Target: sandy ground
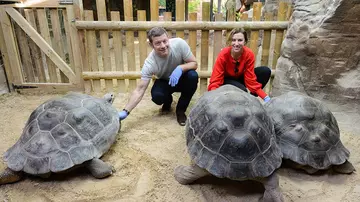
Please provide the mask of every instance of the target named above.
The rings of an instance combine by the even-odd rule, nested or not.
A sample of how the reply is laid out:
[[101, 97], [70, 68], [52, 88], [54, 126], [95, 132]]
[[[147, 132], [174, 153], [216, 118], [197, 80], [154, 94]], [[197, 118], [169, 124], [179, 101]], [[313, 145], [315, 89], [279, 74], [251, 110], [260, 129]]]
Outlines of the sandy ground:
[[[93, 178], [86, 170], [81, 169], [65, 175], [54, 175], [45, 180], [40, 178], [26, 176], [21, 182], [0, 186], [0, 201], [114, 201], [130, 202], [135, 201], [211, 201], [258, 201], [264, 191], [261, 185], [252, 181], [238, 182], [223, 179], [209, 178], [200, 180], [198, 184], [186, 186], [178, 184], [173, 177], [173, 170], [176, 165], [189, 163], [189, 158], [186, 150], [184, 134], [184, 128], [177, 124], [174, 113], [166, 115], [159, 114], [159, 107], [152, 103], [148, 93], [139, 105], [123, 123], [122, 129], [118, 136], [117, 141], [110, 150], [102, 159], [115, 167], [116, 171], [111, 177], [101, 180]], [[287, 168], [282, 168], [277, 171], [280, 177], [280, 185], [286, 201], [324, 201], [328, 202], [349, 201], [360, 201], [360, 176], [355, 173], [351, 175], [334, 174], [330, 171], [313, 176]], [[0, 121], [0, 153], [3, 153], [16, 142], [20, 135], [29, 115], [38, 105], [51, 98], [59, 95], [27, 95], [9, 94], [0, 96], [0, 109], [2, 117]], [[343, 131], [341, 138], [344, 144], [351, 152], [350, 160], [359, 171], [360, 169], [360, 135], [353, 132]], [[127, 99], [127, 95], [118, 95], [114, 103], [116, 108], [122, 109]], [[1, 161], [0, 170], [7, 166]], [[192, 104], [197, 101], [195, 97]], [[176, 103], [172, 103], [174, 108]]]

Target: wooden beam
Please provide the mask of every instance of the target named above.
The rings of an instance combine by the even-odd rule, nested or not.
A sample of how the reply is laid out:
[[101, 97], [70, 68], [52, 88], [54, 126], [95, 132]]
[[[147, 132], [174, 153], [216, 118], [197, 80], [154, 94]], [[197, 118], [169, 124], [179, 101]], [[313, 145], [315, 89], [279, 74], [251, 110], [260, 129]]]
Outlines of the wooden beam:
[[6, 7], [5, 6], [5, 10], [12, 18], [27, 34], [39, 47], [57, 66], [69, 79], [72, 83], [76, 81], [75, 74], [72, 70], [62, 59], [53, 49], [40, 35], [32, 26], [27, 23], [26, 19], [23, 18], [21, 14], [17, 12], [14, 8]]
[[[258, 53], [259, 35], [259, 31], [255, 30], [252, 30], [250, 36], [250, 48], [255, 55], [255, 58]], [[261, 12], [262, 4], [261, 2], [254, 2], [253, 5], [253, 14], [252, 21], [260, 21], [261, 16]]]
[[[105, 71], [111, 71], [111, 60], [109, 44], [109, 34], [108, 30], [103, 30], [99, 32], [100, 36], [101, 52], [103, 68], [102, 70]], [[99, 20], [106, 21], [107, 19], [106, 5], [104, 0], [96, 0], [97, 15], [98, 19]], [[107, 91], [113, 91], [113, 80], [105, 80], [105, 87]]]
[[[9, 84], [13, 83], [13, 77], [10, 64], [10, 60], [6, 46], [5, 41], [5, 40], [2, 28], [2, 21], [0, 18], [0, 53], [1, 53], [0, 57], [2, 57], [5, 71], [7, 78]], [[2, 14], [5, 14], [5, 11], [0, 9], [0, 16], [1, 18]], [[9, 86], [11, 91], [13, 91], [13, 90], [10, 84]]]
[[[196, 54], [197, 48], [196, 50], [197, 44], [197, 31], [195, 30], [191, 30], [193, 31], [189, 31], [189, 36], [188, 43], [194, 56], [196, 57], [197, 52]], [[197, 13], [190, 13], [189, 16], [189, 20], [192, 21], [197, 21]]]
[[63, 23], [68, 23], [69, 27], [69, 31], [71, 40], [71, 47], [73, 58], [74, 67], [71, 69], [74, 69], [76, 80], [76, 84], [79, 88], [83, 88], [84, 90], [84, 86], [83, 79], [81, 78], [82, 72], [84, 67], [88, 65], [87, 63], [83, 61], [85, 57], [86, 53], [85, 52], [85, 35], [84, 30], [77, 30], [77, 29], [73, 23], [75, 19], [79, 19], [83, 20], [83, 5], [82, 0], [73, 0], [73, 5], [70, 5], [66, 6], [67, 20], [68, 21]]
[[[137, 79], [141, 78], [141, 72], [139, 71], [135, 71], [121, 72], [117, 71], [109, 72], [103, 72], [97, 71], [99, 72], [84, 72], [83, 71], [82, 76], [84, 80], [95, 79]], [[199, 78], [210, 78], [212, 72], [210, 71], [198, 71]], [[272, 78], [275, 74], [275, 71], [273, 70], [272, 69], [271, 76]]]
[[287, 21], [268, 21], [246, 22], [242, 21], [232, 22], [206, 22], [202, 21], [192, 22], [188, 21], [184, 22], [176, 22], [178, 21], [170, 22], [163, 21], [159, 22], [139, 21], [91, 21], [76, 21], [75, 26], [79, 29], [84, 29], [107, 30], [109, 29], [114, 30], [130, 30], [134, 31], [143, 30], [148, 30], [156, 26], [160, 26], [170, 30], [230, 30], [234, 28], [243, 28], [247, 30], [273, 30], [271, 29], [282, 30], [287, 29], [288, 23]]
[[[30, 8], [65, 8], [65, 6], [60, 4], [58, 0], [44, 0], [40, 1], [36, 0], [24, 0], [26, 1], [22, 1], [22, 3], [17, 3], [10, 5], [13, 7]], [[2, 1], [4, 0], [0, 0]]]
[[[278, 59], [280, 56], [281, 47], [283, 40], [284, 33], [285, 32], [276, 30], [275, 44], [274, 51], [272, 68], [275, 69], [277, 64]], [[277, 19], [279, 22], [282, 21], [286, 21], [287, 8], [288, 4], [287, 2], [280, 2], [279, 5]]]
[[83, 90], [84, 89], [78, 86], [79, 85], [75, 85], [68, 83], [24, 83], [20, 86], [24, 86], [29, 87], [31, 88], [14, 89], [18, 92], [21, 93], [32, 93], [30, 94], [39, 93], [48, 93], [63, 92], [74, 91], [78, 91], [82, 92]]
[[[175, 10], [176, 22], [181, 22], [185, 21], [185, 1], [183, 0], [175, 0], [175, 5], [176, 9]], [[176, 33], [176, 37], [178, 37], [184, 39], [184, 30], [178, 30]]]
[[158, 21], [159, 19], [159, 1], [157, 0], [150, 0], [150, 15], [151, 21]]
[[[45, 9], [37, 9], [37, 16], [39, 23], [40, 33], [41, 35], [47, 43], [51, 44], [51, 40], [50, 33], [48, 25], [48, 20]], [[57, 80], [57, 75], [56, 68], [55, 64], [51, 61], [44, 55], [46, 61], [48, 72], [49, 78], [49, 82], [54, 83], [56, 83], [58, 79]]]
[[[209, 62], [209, 45], [210, 47], [209, 40], [209, 31], [207, 30], [201, 30], [200, 52], [200, 67], [201, 71], [208, 71], [209, 69], [208, 60]], [[202, 2], [202, 18], [203, 22], [208, 21], [210, 21], [210, 2]], [[201, 78], [199, 82], [199, 89], [201, 94], [202, 94], [207, 91], [208, 83], [208, 79], [206, 78]]]
[[[218, 31], [214, 31], [213, 48], [213, 63], [212, 67], [213, 67], [216, 61], [217, 57], [221, 50], [223, 46], [223, 43], [222, 30], [216, 30]], [[215, 16], [215, 21], [218, 22], [223, 21], [223, 17], [221, 13], [216, 13]]]
[[[19, 84], [23, 83], [24, 80], [22, 74], [20, 59], [18, 52], [18, 48], [16, 42], [12, 24], [8, 15], [6, 14], [5, 7], [0, 7], [0, 23], [2, 27], [3, 35], [5, 43], [5, 47], [7, 51], [8, 60], [10, 65], [10, 69], [12, 77], [10, 80], [15, 84]], [[7, 73], [9, 73], [8, 70]]]

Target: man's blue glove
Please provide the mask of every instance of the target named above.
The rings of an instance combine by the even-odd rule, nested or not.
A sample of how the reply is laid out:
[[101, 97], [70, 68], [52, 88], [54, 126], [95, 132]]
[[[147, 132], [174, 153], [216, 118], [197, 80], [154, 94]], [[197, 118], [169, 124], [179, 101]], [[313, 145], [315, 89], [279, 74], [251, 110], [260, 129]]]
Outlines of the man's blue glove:
[[268, 96], [267, 96], [263, 99], [266, 104], [269, 100], [270, 101], [271, 98]]
[[177, 85], [180, 78], [183, 72], [180, 66], [177, 66], [173, 71], [169, 78], [169, 85], [171, 85], [173, 87]]
[[121, 120], [125, 119], [129, 114], [126, 110], [121, 110], [123, 111], [118, 112], [119, 118]]

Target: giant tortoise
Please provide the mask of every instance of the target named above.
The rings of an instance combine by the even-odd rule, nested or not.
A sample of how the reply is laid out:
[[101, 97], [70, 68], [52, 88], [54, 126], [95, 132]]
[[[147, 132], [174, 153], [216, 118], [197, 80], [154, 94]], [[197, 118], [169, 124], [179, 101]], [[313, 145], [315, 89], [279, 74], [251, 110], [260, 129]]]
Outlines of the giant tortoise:
[[192, 160], [192, 165], [188, 166], [179, 166], [175, 168], [174, 175], [176, 180], [182, 184], [189, 184], [202, 177], [208, 175], [235, 180], [253, 180], [260, 181], [265, 186], [265, 192], [263, 196], [264, 201], [284, 201], [279, 186], [279, 180], [274, 171], [279, 168], [282, 162], [282, 156], [280, 148], [276, 144], [273, 125], [265, 110], [259, 100], [255, 97], [231, 85], [224, 85], [217, 89], [205, 93], [198, 101], [192, 109], [187, 120], [186, 129], [186, 142], [189, 154]]
[[292, 167], [300, 169], [304, 169], [307, 173], [312, 174], [319, 170], [323, 170], [331, 168], [337, 172], [342, 173], [351, 173], [355, 170], [351, 163], [348, 161], [350, 153], [341, 142], [339, 128], [336, 120], [332, 113], [320, 100], [310, 97], [299, 92], [291, 91], [274, 98], [269, 102], [265, 104], [265, 108], [273, 121], [276, 135], [277, 142], [281, 149], [283, 154], [284, 162]]
[[113, 144], [120, 129], [120, 123], [117, 111], [112, 105], [114, 98], [112, 93], [107, 94], [101, 99], [87, 95], [78, 93], [69, 93], [64, 96], [47, 101], [35, 109], [30, 116], [26, 124], [22, 134], [18, 141], [9, 149], [4, 153], [4, 160], [7, 164], [7, 168], [0, 176], [0, 184], [12, 183], [21, 180], [23, 172], [33, 175], [44, 177], [48, 177], [52, 172], [55, 173], [63, 172], [75, 167], [85, 166], [95, 178], [103, 178], [111, 175], [113, 171], [111, 166], [99, 159], [110, 147]]

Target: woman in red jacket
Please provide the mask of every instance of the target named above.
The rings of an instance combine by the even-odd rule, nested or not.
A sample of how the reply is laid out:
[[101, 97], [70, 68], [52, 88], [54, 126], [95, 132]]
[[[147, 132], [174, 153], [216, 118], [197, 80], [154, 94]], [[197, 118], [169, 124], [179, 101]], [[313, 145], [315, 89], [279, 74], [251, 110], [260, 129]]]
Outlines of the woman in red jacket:
[[267, 83], [271, 75], [271, 70], [267, 67], [263, 66], [254, 68], [255, 61], [255, 57], [253, 53], [249, 47], [244, 46], [247, 41], [247, 36], [245, 30], [242, 28], [236, 28], [231, 31], [229, 35], [229, 39], [231, 39], [231, 46], [226, 47], [221, 50], [216, 60], [210, 79], [210, 83], [208, 87], [208, 91], [214, 90], [222, 85], [229, 84], [233, 85], [247, 92], [247, 87], [253, 95], [261, 97], [265, 102], [269, 102], [270, 98], [262, 89]]

